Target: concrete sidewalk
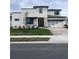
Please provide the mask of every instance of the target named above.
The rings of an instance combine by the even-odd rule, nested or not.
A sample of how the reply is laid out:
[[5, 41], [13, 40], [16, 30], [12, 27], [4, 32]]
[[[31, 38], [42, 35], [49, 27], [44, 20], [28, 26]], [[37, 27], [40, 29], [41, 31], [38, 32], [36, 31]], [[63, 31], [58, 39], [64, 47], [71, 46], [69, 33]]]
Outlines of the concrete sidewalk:
[[54, 43], [68, 43], [68, 36], [66, 35], [55, 35], [51, 37], [49, 41], [49, 42]]

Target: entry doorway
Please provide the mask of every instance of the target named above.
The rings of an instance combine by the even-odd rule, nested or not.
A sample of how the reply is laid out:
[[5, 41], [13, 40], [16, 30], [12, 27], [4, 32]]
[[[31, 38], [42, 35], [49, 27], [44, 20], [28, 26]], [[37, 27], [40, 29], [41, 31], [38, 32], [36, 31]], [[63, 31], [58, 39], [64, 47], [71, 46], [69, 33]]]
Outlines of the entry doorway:
[[44, 27], [44, 18], [38, 18], [38, 26], [40, 27]]

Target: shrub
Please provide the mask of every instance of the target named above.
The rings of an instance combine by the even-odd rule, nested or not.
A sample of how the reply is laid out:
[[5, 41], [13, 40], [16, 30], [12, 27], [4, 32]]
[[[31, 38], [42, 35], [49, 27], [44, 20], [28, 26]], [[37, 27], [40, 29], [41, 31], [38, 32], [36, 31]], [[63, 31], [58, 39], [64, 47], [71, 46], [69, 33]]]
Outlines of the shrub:
[[17, 28], [17, 26], [14, 27]]
[[19, 28], [20, 29], [22, 29], [20, 25]]
[[25, 29], [25, 26], [23, 26], [23, 29]]

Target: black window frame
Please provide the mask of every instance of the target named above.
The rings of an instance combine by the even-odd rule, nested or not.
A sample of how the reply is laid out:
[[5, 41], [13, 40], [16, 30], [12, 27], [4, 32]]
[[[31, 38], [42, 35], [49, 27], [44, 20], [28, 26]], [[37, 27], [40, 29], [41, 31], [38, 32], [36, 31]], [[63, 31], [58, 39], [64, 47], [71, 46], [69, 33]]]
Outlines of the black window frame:
[[59, 15], [59, 11], [54, 11], [55, 16], [56, 15]]
[[19, 21], [18, 17], [17, 19], [16, 17], [15, 21]]
[[39, 8], [39, 13], [43, 13], [43, 8]]

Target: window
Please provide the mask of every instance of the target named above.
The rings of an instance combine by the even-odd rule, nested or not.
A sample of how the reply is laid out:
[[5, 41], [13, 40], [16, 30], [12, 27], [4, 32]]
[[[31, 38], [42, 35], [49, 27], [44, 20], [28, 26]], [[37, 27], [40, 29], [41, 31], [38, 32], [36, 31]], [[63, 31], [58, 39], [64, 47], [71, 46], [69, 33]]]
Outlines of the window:
[[59, 15], [59, 11], [55, 11], [55, 15]]
[[33, 24], [33, 18], [28, 18], [27, 20], [26, 18], [26, 23], [29, 24]]
[[19, 21], [19, 19], [15, 19], [15, 21]]
[[42, 8], [39, 8], [39, 13], [42, 13], [43, 12]]

